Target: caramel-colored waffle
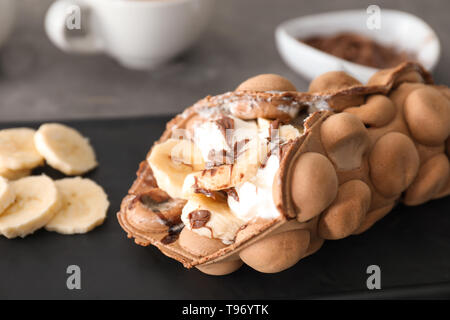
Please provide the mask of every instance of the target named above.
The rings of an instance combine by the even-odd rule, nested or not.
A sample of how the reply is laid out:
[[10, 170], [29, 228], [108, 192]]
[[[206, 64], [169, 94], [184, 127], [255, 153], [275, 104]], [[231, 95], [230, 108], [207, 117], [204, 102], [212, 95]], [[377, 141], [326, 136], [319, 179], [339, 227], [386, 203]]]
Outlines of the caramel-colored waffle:
[[[406, 63], [394, 68], [377, 72], [365, 86], [343, 72], [329, 72], [311, 82], [309, 93], [296, 92], [286, 79], [273, 75], [263, 75], [248, 80], [239, 86], [236, 91], [201, 100], [168, 123], [167, 128], [158, 143], [167, 140], [176, 128], [189, 129], [190, 125], [211, 113], [223, 113], [247, 120], [261, 117], [296, 122], [307, 109], [328, 105], [328, 110], [319, 110], [306, 117], [303, 135], [282, 147], [279, 167], [273, 183], [273, 200], [281, 215], [271, 220], [258, 219], [247, 224], [238, 232], [234, 243], [225, 246], [220, 240], [203, 237], [184, 227], [179, 218], [185, 201], [171, 198], [158, 187], [151, 170], [145, 161], [141, 163], [137, 179], [124, 199], [118, 217], [121, 227], [140, 245], [154, 244], [165, 254], [181, 262], [188, 268], [195, 266], [205, 273], [219, 275], [235, 271], [244, 263], [261, 272], [278, 272], [288, 268], [319, 249], [325, 239], [338, 239], [363, 232], [388, 213], [399, 200], [408, 205], [416, 205], [450, 194], [450, 96], [448, 87], [434, 85], [428, 73], [418, 64]], [[145, 206], [140, 199], [144, 196], [151, 199]], [[292, 112], [295, 108], [301, 114], [292, 119]], [[156, 209], [161, 203], [165, 204], [163, 213]]]

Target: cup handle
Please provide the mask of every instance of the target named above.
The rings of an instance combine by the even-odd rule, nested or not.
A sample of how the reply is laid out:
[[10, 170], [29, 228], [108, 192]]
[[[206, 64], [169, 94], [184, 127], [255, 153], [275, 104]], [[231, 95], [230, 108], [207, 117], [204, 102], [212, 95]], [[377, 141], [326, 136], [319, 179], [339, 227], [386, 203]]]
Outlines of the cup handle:
[[[89, 4], [82, 0], [58, 0], [51, 5], [47, 12], [45, 19], [45, 29], [48, 36], [55, 46], [66, 52], [82, 54], [92, 54], [104, 51], [101, 39], [97, 36], [92, 28], [94, 24], [89, 21], [91, 17], [89, 13]], [[73, 24], [78, 15], [79, 22], [84, 21], [83, 18], [88, 17], [87, 26], [89, 27], [84, 29], [84, 34], [76, 37], [68, 35], [69, 23]], [[70, 18], [73, 21], [69, 22]]]

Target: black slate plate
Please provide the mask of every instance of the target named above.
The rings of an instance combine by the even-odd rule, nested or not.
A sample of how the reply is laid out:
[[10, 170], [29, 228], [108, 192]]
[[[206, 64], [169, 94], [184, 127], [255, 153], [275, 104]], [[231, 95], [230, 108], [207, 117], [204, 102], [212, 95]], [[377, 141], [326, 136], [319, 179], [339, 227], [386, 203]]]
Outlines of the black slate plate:
[[[194, 269], [190, 270], [184, 269], [181, 264], [166, 257], [153, 247], [140, 247], [127, 238], [117, 222], [115, 215], [122, 199], [134, 179], [138, 164], [145, 156], [150, 146], [161, 134], [169, 118], [142, 118], [138, 119], [66, 122], [90, 138], [97, 153], [100, 167], [86, 176], [103, 185], [112, 203], [104, 225], [85, 235], [65, 236], [41, 230], [23, 239], [8, 240], [0, 237], [0, 298], [103, 298], [176, 299], [295, 299], [307, 297], [322, 298], [450, 297], [450, 197], [434, 201], [418, 207], [405, 207], [401, 205], [366, 233], [337, 241], [329, 241], [315, 254], [305, 259], [290, 269], [277, 274], [261, 274], [245, 266], [231, 275], [220, 277], [207, 276]], [[373, 264], [380, 265], [382, 290], [368, 292], [366, 286], [366, 267]], [[78, 265], [81, 269], [81, 290], [68, 290], [66, 286], [66, 268], [70, 265]], [[0, 123], [0, 128], [23, 126], [38, 127], [39, 123]], [[47, 168], [36, 173], [43, 171], [55, 178], [63, 177], [55, 171]]]

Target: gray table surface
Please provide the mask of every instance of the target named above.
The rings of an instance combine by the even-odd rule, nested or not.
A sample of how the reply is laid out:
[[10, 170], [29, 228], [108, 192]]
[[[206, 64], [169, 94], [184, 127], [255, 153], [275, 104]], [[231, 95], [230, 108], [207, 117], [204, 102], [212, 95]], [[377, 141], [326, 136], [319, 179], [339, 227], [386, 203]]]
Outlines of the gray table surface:
[[434, 73], [436, 83], [450, 84], [450, 59], [447, 54], [450, 50], [449, 23], [448, 15], [450, 4], [449, 0], [429, 0], [374, 1], [348, 0], [339, 1], [319, 0], [312, 1], [274, 0], [219, 0], [212, 22], [199, 43], [192, 49], [163, 68], [150, 72], [132, 71], [123, 68], [110, 58], [102, 55], [94, 56], [82, 56], [68, 55], [60, 51], [50, 43], [43, 29], [43, 19], [51, 0], [17, 0], [19, 9], [15, 29], [12, 36], [0, 52], [0, 121], [23, 120], [40, 120], [79, 118], [109, 118], [176, 113], [208, 94], [216, 94], [230, 90], [243, 80], [258, 73], [278, 73], [288, 78], [301, 90], [305, 90], [308, 83], [285, 65], [277, 53], [274, 43], [274, 29], [280, 22], [293, 17], [333, 10], [366, 8], [370, 4], [377, 4], [382, 8], [391, 8], [407, 11], [423, 18], [437, 32], [442, 44], [441, 60]]

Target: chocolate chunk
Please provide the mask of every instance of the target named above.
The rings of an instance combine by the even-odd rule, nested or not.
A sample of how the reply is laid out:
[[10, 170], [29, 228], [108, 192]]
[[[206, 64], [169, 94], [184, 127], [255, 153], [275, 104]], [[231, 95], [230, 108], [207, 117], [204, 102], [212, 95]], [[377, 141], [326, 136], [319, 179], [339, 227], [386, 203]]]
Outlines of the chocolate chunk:
[[232, 118], [225, 116], [221, 116], [221, 117], [215, 120], [215, 121], [217, 125], [221, 131], [223, 135], [226, 139], [228, 144], [230, 145], [229, 139], [231, 139], [231, 135], [227, 135], [227, 130], [232, 129], [234, 129], [234, 121]]
[[184, 227], [184, 225], [183, 223], [179, 223], [175, 225], [173, 225], [169, 228], [168, 233], [161, 241], [161, 243], [166, 244], [166, 245], [175, 242], [178, 238], [180, 233]]
[[188, 217], [190, 221], [191, 229], [197, 229], [205, 226], [208, 221], [210, 220], [211, 212], [207, 210], [196, 210], [189, 213]]
[[166, 245], [170, 244], [174, 242], [178, 239], [179, 235], [180, 234], [169, 234], [165, 236], [161, 241], [162, 244]]
[[235, 188], [233, 187], [231, 188], [230, 188], [223, 190], [227, 195], [231, 197], [238, 202], [239, 202], [239, 197], [237, 193]]

